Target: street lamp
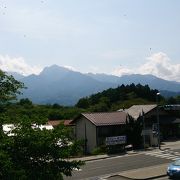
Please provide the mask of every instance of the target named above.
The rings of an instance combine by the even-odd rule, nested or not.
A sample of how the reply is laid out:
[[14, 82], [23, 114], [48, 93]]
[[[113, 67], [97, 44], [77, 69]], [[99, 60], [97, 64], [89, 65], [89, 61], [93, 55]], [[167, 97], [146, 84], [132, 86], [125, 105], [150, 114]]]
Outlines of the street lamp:
[[158, 145], [159, 149], [161, 149], [160, 142], [160, 128], [159, 115], [159, 110], [158, 99], [159, 94], [160, 95], [159, 91], [157, 94], [156, 92], [156, 102], [157, 106], [156, 110], [157, 108], [156, 114], [157, 112], [157, 119], [158, 133]]

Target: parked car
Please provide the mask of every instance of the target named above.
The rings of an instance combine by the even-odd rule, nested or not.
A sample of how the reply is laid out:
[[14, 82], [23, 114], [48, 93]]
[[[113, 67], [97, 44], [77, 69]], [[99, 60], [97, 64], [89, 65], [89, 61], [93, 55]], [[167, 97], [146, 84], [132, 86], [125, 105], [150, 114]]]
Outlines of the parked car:
[[174, 162], [173, 162], [168, 166], [167, 171], [167, 175], [171, 178], [176, 178], [180, 179], [180, 159], [178, 159]]

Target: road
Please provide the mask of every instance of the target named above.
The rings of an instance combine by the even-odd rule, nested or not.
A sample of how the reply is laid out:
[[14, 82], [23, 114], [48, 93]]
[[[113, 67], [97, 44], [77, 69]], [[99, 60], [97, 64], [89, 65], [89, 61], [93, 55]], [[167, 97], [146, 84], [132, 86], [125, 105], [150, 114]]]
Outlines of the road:
[[107, 177], [105, 176], [116, 174], [123, 171], [127, 171], [128, 170], [141, 168], [155, 165], [167, 163], [171, 162], [172, 160], [162, 158], [143, 154], [140, 153], [135, 155], [115, 157], [110, 158], [101, 160], [97, 160], [88, 162], [87, 161], [85, 166], [83, 166], [81, 171], [74, 171], [72, 177], [66, 177], [63, 179], [68, 180], [83, 180], [87, 179], [92, 180], [97, 180], [103, 177]]
[[[167, 153], [162, 151], [158, 152], [154, 151], [146, 151], [136, 154], [125, 156], [117, 156], [105, 159], [90, 161], [86, 162], [86, 165], [82, 167], [83, 168], [79, 171], [73, 171], [73, 173], [72, 177], [64, 177], [65, 180], [98, 180], [112, 175], [116, 175], [124, 171], [137, 169], [145, 167], [153, 166], [172, 162], [176, 158], [180, 157], [180, 142], [177, 144], [169, 144], [169, 146], [163, 147], [162, 148], [166, 149], [164, 148], [170, 149], [171, 152]], [[107, 179], [110, 180], [125, 180], [128, 178], [124, 178], [119, 176], [114, 176], [110, 178]], [[157, 179], [159, 180], [165, 179], [163, 180], [169, 179], [168, 177], [164, 177], [161, 179]], [[177, 153], [173, 153], [174, 150]]]

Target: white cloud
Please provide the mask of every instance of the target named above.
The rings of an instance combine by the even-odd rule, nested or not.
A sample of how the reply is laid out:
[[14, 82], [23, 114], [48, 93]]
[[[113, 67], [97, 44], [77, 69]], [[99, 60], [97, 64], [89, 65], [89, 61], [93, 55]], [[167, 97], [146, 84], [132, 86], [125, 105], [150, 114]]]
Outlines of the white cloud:
[[162, 52], [158, 52], [160, 53], [156, 53], [151, 56], [147, 58], [147, 62], [138, 69], [138, 72], [142, 74], [152, 74], [158, 77], [160, 77], [164, 79], [171, 80], [180, 81], [180, 64], [172, 64], [171, 59], [167, 56], [168, 55]]
[[[90, 66], [89, 68], [91, 73], [100, 73], [100, 69], [96, 66]], [[89, 73], [88, 71], [87, 73]]]
[[0, 55], [0, 69], [4, 71], [15, 72], [19, 73], [26, 76], [26, 75], [35, 74], [39, 74], [42, 70], [43, 69], [37, 66], [32, 66], [28, 65], [22, 57], [14, 58], [12, 58], [7, 55], [6, 56]]
[[115, 69], [112, 74], [120, 76], [127, 74], [133, 74], [134, 72], [137, 74], [151, 74], [166, 80], [176, 81], [180, 82], [180, 64], [173, 64], [170, 58], [166, 54], [162, 52], [158, 52], [158, 53], [153, 54], [149, 57], [146, 58], [147, 62], [146, 63], [141, 65], [140, 67], [131, 69], [125, 68], [121, 66]]
[[114, 70], [112, 74], [115, 75], [120, 76], [124, 75], [133, 74], [133, 71], [131, 69], [124, 67], [120, 66], [118, 67]]
[[66, 65], [64, 67], [72, 71], [79, 71], [77, 69], [72, 66]]

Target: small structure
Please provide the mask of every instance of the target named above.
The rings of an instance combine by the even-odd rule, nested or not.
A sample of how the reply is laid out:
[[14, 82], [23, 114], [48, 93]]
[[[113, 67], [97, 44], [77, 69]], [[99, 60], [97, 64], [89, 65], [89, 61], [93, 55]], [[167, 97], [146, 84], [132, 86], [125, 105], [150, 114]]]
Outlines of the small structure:
[[9, 136], [14, 136], [14, 133], [11, 132], [16, 128], [14, 124], [4, 124], [2, 125], [3, 131], [3, 132]]
[[[85, 153], [89, 153], [93, 151], [94, 148], [98, 147], [107, 143], [111, 143], [122, 144], [122, 139], [124, 143], [126, 139], [122, 136], [125, 136], [125, 129], [124, 127], [126, 123], [127, 118], [127, 114], [124, 112], [109, 112], [105, 113], [82, 113], [79, 117], [75, 118], [72, 122], [76, 124], [75, 128], [76, 136], [77, 139], [84, 139], [85, 141]], [[111, 142], [109, 141], [112, 140]]]
[[74, 120], [49, 120], [47, 124], [53, 126], [53, 128], [56, 128], [58, 125], [62, 124], [67, 127], [70, 128], [71, 128], [72, 131], [71, 132], [72, 137], [76, 136], [75, 135], [75, 125], [72, 121]]
[[32, 128], [35, 129], [39, 128], [41, 130], [45, 129], [48, 130], [53, 130], [54, 129], [52, 125], [47, 124], [45, 125], [40, 125], [34, 124], [33, 123]]
[[[3, 131], [3, 132], [9, 136], [14, 136], [15, 134], [13, 132], [14, 129], [15, 131], [16, 127], [17, 129], [16, 124], [4, 124], [2, 125]], [[32, 124], [31, 128], [32, 127], [34, 129], [40, 128], [38, 129], [42, 130], [44, 129], [49, 130], [53, 130], [54, 129], [52, 125], [42, 125]]]
[[70, 127], [75, 126], [72, 122], [72, 120], [50, 120], [49, 119], [48, 124], [54, 126], [52, 127], [56, 127], [60, 124], [64, 124], [64, 126], [72, 126]]

